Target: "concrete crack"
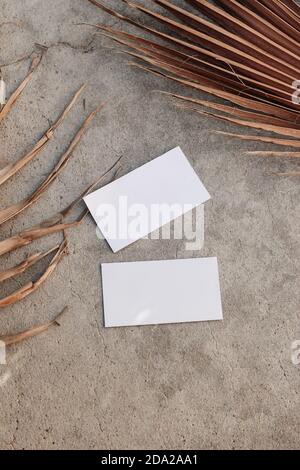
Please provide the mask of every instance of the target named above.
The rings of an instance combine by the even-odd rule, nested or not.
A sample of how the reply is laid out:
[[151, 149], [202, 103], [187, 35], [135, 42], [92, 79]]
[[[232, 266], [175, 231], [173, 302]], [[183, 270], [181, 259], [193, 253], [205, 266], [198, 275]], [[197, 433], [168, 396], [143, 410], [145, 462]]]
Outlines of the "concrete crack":
[[49, 45], [43, 45], [38, 43], [34, 43], [37, 47], [47, 51], [48, 50], [52, 48], [60, 47], [64, 47], [69, 48], [73, 50], [82, 52], [83, 53], [88, 53], [93, 52], [95, 48], [94, 43], [94, 37], [92, 37], [92, 38], [87, 44], [79, 45], [75, 45], [67, 41], [59, 41], [55, 43], [53, 43]]
[[[83, 45], [74, 45], [69, 42], [65, 41], [60, 41], [56, 43], [53, 43], [49, 45], [45, 45], [37, 43], [35, 43], [36, 48], [40, 49], [46, 52], [49, 49], [59, 47], [64, 47], [69, 48], [76, 51], [80, 51], [82, 53], [90, 53], [95, 50], [94, 41], [94, 35], [91, 40], [87, 44]], [[0, 69], [14, 65], [30, 59], [32, 55], [37, 51], [33, 50], [28, 54], [14, 60], [6, 63], [0, 64]]]

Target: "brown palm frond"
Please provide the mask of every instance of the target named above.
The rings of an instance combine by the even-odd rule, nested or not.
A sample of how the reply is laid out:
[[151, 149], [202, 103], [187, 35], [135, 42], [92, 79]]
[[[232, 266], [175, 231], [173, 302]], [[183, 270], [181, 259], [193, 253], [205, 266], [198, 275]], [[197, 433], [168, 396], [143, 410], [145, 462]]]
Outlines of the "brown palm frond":
[[270, 151], [249, 151], [245, 153], [250, 156], [270, 157], [279, 157], [284, 158], [282, 157], [289, 158], [300, 158], [300, 152], [286, 152], [280, 151], [282, 152]]
[[14, 304], [20, 301], [33, 293], [46, 281], [56, 268], [59, 263], [66, 253], [67, 245], [65, 238], [60, 245], [56, 253], [44, 273], [40, 276], [38, 280], [30, 282], [16, 291], [4, 298], [0, 300], [0, 309]]
[[68, 148], [61, 157], [59, 161], [48, 177], [44, 181], [31, 195], [20, 202], [12, 205], [4, 209], [0, 210], [0, 225], [16, 216], [37, 201], [51, 184], [55, 181], [61, 172], [65, 167], [88, 127], [97, 114], [103, 107], [103, 105], [101, 105], [93, 111], [89, 115], [85, 120], [73, 139]]
[[36, 263], [55, 251], [58, 250], [59, 246], [60, 245], [58, 245], [43, 253], [39, 252], [29, 256], [26, 259], [16, 266], [12, 268], [7, 269], [3, 271], [0, 271], [0, 282], [2, 282], [12, 278], [24, 272]]
[[57, 120], [44, 134], [29, 152], [20, 159], [15, 163], [9, 164], [0, 170], [0, 186], [30, 162], [43, 150], [46, 145], [54, 135], [54, 131], [62, 124], [64, 120], [70, 111], [85, 87], [83, 84], [75, 94], [70, 102]]
[[35, 55], [32, 60], [30, 68], [28, 73], [24, 79], [14, 92], [12, 93], [10, 97], [6, 103], [2, 108], [0, 111], [0, 122], [7, 116], [22, 93], [32, 78], [34, 73], [36, 69], [40, 63], [42, 58], [42, 52], [41, 54]]
[[[95, 25], [102, 33], [126, 48], [125, 52], [135, 59], [134, 65], [146, 71], [176, 82], [185, 87], [203, 92], [213, 97], [224, 100], [227, 104], [180, 95], [171, 97], [191, 109], [207, 116], [233, 124], [288, 137], [283, 139], [269, 137], [241, 136], [245, 140], [255, 140], [266, 143], [300, 148], [300, 105], [298, 101], [297, 81], [300, 80], [300, 60], [299, 56], [300, 30], [300, 6], [292, 0], [220, 0], [216, 1], [202, 0], [184, 0], [179, 4], [173, 0], [150, 0], [147, 4], [128, 0], [115, 0], [116, 7], [97, 0], [87, 0], [92, 4], [121, 21], [135, 28], [137, 32], [126, 31], [119, 28], [102, 25]], [[298, 156], [297, 154], [276, 152], [275, 156]], [[128, 13], [118, 12], [118, 6], [128, 6]], [[140, 20], [130, 13], [138, 11]]]
[[[7, 269], [0, 271], [0, 284], [23, 273], [48, 255], [54, 254], [43, 274], [18, 289], [0, 300], [0, 309], [11, 306], [32, 294], [43, 285], [55, 270], [67, 251], [66, 229], [78, 226], [87, 214], [86, 208], [73, 222], [66, 222], [66, 218], [79, 203], [82, 197], [90, 191], [106, 175], [102, 175], [96, 182], [91, 185], [64, 210], [51, 219], [0, 242], [0, 255], [30, 244], [35, 240], [52, 233], [61, 232], [63, 236], [62, 243], [44, 252], [39, 252], [29, 255], [18, 264]], [[85, 120], [51, 172], [48, 176], [31, 195], [20, 202], [0, 210], [0, 225], [16, 216], [37, 201], [55, 180], [66, 166], [75, 149], [81, 140], [85, 132], [99, 111], [103, 108], [104, 104], [100, 104]], [[63, 110], [58, 118], [24, 156], [14, 163], [10, 163], [0, 169], [0, 186], [8, 180], [29, 163], [43, 150], [53, 136], [55, 131], [63, 122], [86, 86], [82, 85], [74, 95], [69, 103]], [[6, 84], [0, 70], [0, 122], [7, 116], [31, 79], [42, 58], [42, 54], [34, 56], [28, 74], [6, 101]], [[59, 316], [50, 322], [13, 335], [1, 336], [0, 341], [8, 345], [15, 344], [26, 339], [37, 335], [45, 331], [54, 324], [58, 324]], [[117, 164], [114, 164], [109, 171]]]
[[88, 212], [85, 208], [74, 221], [70, 222], [65, 221], [66, 217], [70, 215], [71, 211], [80, 203], [82, 199], [98, 185], [104, 177], [110, 173], [119, 163], [122, 157], [119, 157], [115, 163], [103, 174], [83, 191], [76, 199], [63, 210], [51, 218], [36, 226], [27, 229], [9, 238], [0, 241], [0, 256], [26, 246], [39, 239], [52, 234], [64, 231], [68, 229], [78, 227], [81, 223]]
[[62, 317], [67, 310], [68, 307], [65, 307], [60, 314], [56, 316], [53, 320], [45, 324], [37, 326], [25, 331], [16, 334], [3, 336], [0, 339], [6, 346], [14, 345], [47, 331], [51, 326], [56, 325], [60, 326], [60, 321]]
[[260, 142], [271, 143], [275, 145], [292, 147], [299, 148], [300, 148], [300, 141], [283, 139], [264, 136], [246, 135], [241, 134], [237, 134], [221, 131], [213, 131], [217, 134], [239, 139], [240, 140], [256, 141]]
[[83, 219], [82, 216], [76, 220], [72, 222], [67, 223], [62, 221], [62, 217], [61, 214], [56, 214], [58, 215], [38, 225], [17, 234], [9, 238], [0, 241], [0, 256], [11, 252], [28, 245], [37, 240], [46, 236], [56, 233], [61, 232], [79, 225]]

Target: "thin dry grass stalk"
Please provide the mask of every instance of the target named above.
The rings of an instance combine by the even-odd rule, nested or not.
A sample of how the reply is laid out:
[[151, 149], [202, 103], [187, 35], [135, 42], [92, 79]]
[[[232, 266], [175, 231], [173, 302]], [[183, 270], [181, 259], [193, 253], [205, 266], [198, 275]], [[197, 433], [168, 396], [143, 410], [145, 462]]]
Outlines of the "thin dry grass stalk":
[[28, 283], [24, 286], [14, 292], [6, 297], [0, 300], [0, 308], [4, 308], [8, 306], [12, 305], [20, 301], [33, 293], [46, 281], [56, 268], [59, 263], [66, 253], [67, 245], [65, 238], [60, 245], [45, 272], [41, 275], [37, 281], [33, 281]]
[[24, 79], [18, 87], [12, 94], [0, 111], [0, 122], [7, 116], [13, 107], [17, 100], [21, 95], [24, 90], [32, 78], [35, 71], [40, 63], [42, 58], [42, 54], [39, 54], [34, 56], [32, 60], [30, 68], [28, 73]]
[[[287, 146], [300, 147], [300, 111], [297, 92], [295, 85], [300, 78], [299, 44], [300, 40], [300, 7], [294, 0], [263, 0], [255, 1], [219, 0], [215, 2], [204, 0], [187, 0], [182, 8], [170, 0], [151, 0], [146, 6], [127, 0], [118, 1], [120, 5], [125, 4], [129, 7], [128, 11], [134, 10], [140, 13], [142, 20], [136, 19], [129, 14], [122, 13], [100, 1], [88, 0], [92, 4], [109, 14], [147, 34], [147, 38], [115, 28], [102, 25], [95, 25], [102, 33], [127, 48], [125, 52], [138, 61], [132, 64], [143, 70], [177, 83], [189, 89], [200, 91], [219, 99], [225, 100], [226, 104], [173, 94], [174, 99], [193, 107], [196, 112], [228, 123], [281, 135], [290, 138], [282, 140], [265, 135], [258, 138], [248, 135], [243, 136], [244, 140], [256, 140], [260, 142]], [[294, 152], [276, 152], [276, 156], [291, 157]], [[147, 65], [141, 65], [139, 61], [143, 61]], [[159, 27], [160, 23], [164, 26], [163, 30]], [[205, 112], [200, 108], [210, 110]]]
[[18, 234], [4, 240], [0, 241], [0, 256], [13, 251], [17, 249], [28, 245], [37, 240], [46, 236], [72, 228], [78, 227], [81, 223], [88, 212], [87, 210], [83, 210], [74, 222], [65, 222], [66, 217], [70, 215], [71, 211], [81, 202], [82, 198], [95, 188], [105, 176], [111, 172], [119, 163], [122, 157], [120, 157], [111, 167], [94, 182], [85, 189], [82, 194], [63, 210], [62, 211], [46, 221], [38, 225], [28, 229]]
[[56, 122], [51, 126], [49, 128], [38, 142], [34, 146], [30, 151], [19, 160], [15, 163], [10, 164], [0, 170], [0, 186], [20, 170], [41, 152], [53, 136], [55, 131], [63, 122], [84, 89], [86, 85], [82, 85], [78, 91], [77, 91], [68, 105], [64, 110]]
[[50, 327], [55, 325], [60, 326], [60, 321], [62, 317], [65, 313], [69, 307], [65, 307], [59, 315], [51, 321], [45, 324], [37, 326], [25, 331], [12, 335], [8, 335], [0, 337], [0, 341], [4, 342], [6, 346], [9, 346], [17, 344], [35, 336], [39, 335], [47, 331]]
[[8, 221], [23, 211], [37, 201], [51, 184], [53, 183], [61, 172], [66, 166], [75, 149], [79, 143], [85, 132], [88, 127], [97, 114], [103, 107], [103, 105], [101, 105], [93, 111], [86, 119], [79, 130], [76, 134], [68, 148], [61, 157], [59, 161], [50, 174], [40, 186], [27, 198], [18, 203], [12, 205], [4, 209], [0, 210], [0, 225]]

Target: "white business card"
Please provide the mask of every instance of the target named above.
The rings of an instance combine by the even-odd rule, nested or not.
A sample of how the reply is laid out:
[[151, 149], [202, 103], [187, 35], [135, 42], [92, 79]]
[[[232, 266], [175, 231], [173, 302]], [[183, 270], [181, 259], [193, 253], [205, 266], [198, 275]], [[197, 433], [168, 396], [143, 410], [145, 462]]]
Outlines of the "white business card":
[[138, 240], [157, 230], [164, 225], [187, 213], [210, 199], [209, 194], [180, 148], [178, 147], [172, 150], [100, 189], [85, 197], [84, 200], [100, 230], [115, 253]]
[[105, 327], [114, 327], [191, 322], [214, 321], [223, 319], [217, 258], [195, 258], [180, 260], [102, 264], [102, 278]]

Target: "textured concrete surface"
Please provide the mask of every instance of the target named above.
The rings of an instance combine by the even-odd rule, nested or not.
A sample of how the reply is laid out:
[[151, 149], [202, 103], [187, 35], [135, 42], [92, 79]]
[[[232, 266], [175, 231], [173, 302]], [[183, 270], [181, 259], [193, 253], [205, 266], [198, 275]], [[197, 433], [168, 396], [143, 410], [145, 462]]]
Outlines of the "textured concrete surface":
[[[298, 448], [300, 439], [299, 394], [300, 390], [299, 367], [291, 363], [291, 343], [300, 338], [299, 241], [299, 178], [280, 178], [272, 172], [296, 168], [295, 163], [246, 157], [243, 153], [250, 145], [213, 135], [210, 131], [217, 128], [231, 130], [231, 126], [214, 122], [192, 113], [176, 109], [169, 100], [151, 91], [156, 89], [184, 91], [179, 87], [127, 66], [127, 57], [115, 53], [112, 44], [99, 37], [93, 37], [94, 29], [77, 23], [104, 21], [110, 24], [117, 23], [83, 0], [1, 0], [0, 23], [13, 21], [21, 24], [2, 25], [0, 31], [0, 62], [10, 91], [14, 89], [27, 71], [30, 60], [17, 60], [30, 55], [37, 42], [49, 47], [33, 80], [11, 114], [0, 126], [1, 166], [20, 157], [55, 119], [81, 82], [88, 81], [89, 87], [79, 102], [45, 151], [31, 164], [1, 188], [1, 208], [30, 194], [49, 172], [84, 117], [96, 104], [107, 99], [109, 103], [90, 128], [67, 168], [39, 202], [13, 221], [1, 226], [1, 240], [52, 215], [75, 197], [91, 181], [107, 169], [122, 155], [121, 175], [177, 145], [182, 147], [214, 198], [206, 206], [206, 243], [203, 252], [185, 252], [185, 241], [141, 241], [114, 256], [106, 243], [97, 239], [93, 221], [88, 218], [80, 228], [69, 232], [70, 253], [47, 283], [36, 293], [21, 303], [1, 311], [0, 334], [21, 330], [54, 317], [65, 304], [71, 307], [60, 328], [54, 328], [48, 333], [9, 350], [6, 366], [0, 365], [0, 445], [1, 449], [84, 448], [92, 449], [215, 448]], [[225, 321], [221, 323], [103, 330], [100, 262], [175, 258], [218, 255], [220, 266]], [[41, 247], [50, 247], [60, 237], [52, 236], [1, 260], [1, 267], [9, 266]], [[46, 259], [29, 272], [1, 286], [1, 296], [42, 272], [47, 263]], [[252, 144], [251, 149], [261, 148], [260, 144]]]

